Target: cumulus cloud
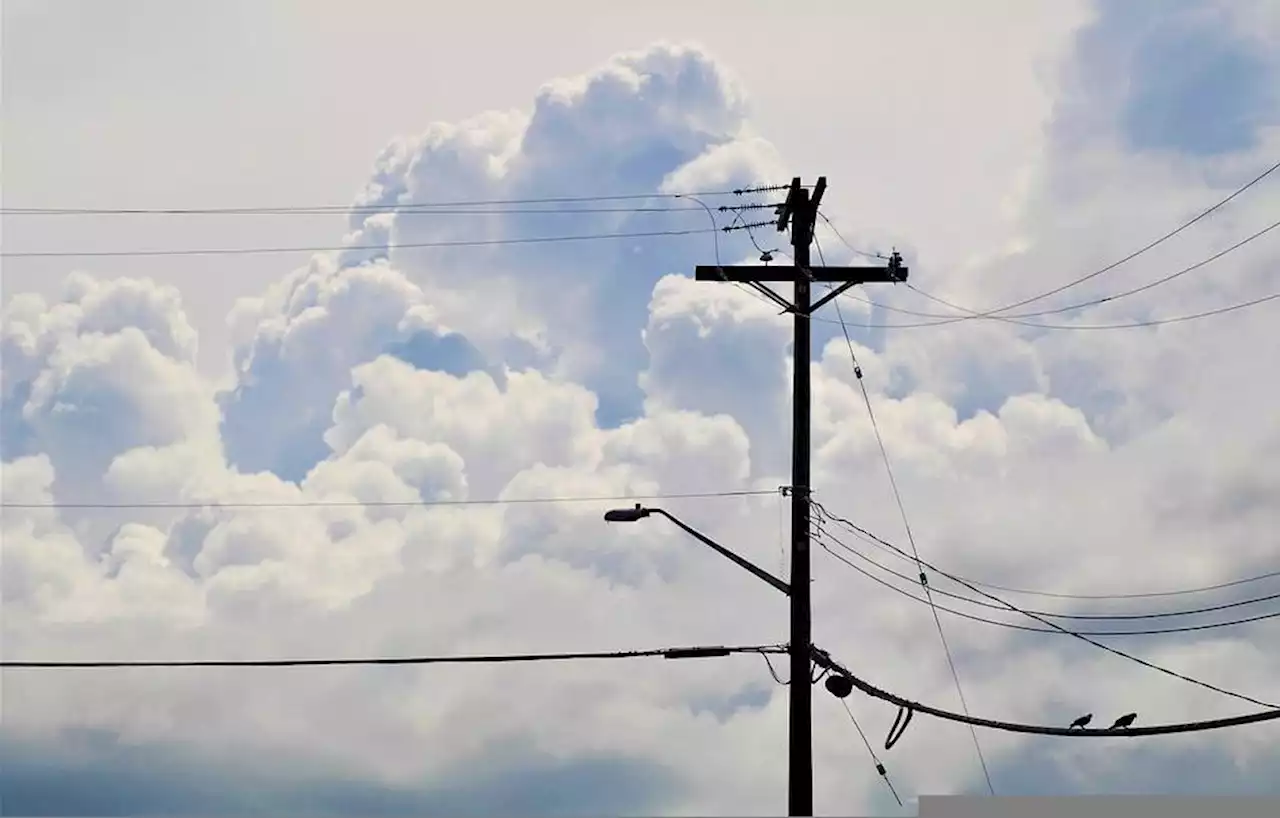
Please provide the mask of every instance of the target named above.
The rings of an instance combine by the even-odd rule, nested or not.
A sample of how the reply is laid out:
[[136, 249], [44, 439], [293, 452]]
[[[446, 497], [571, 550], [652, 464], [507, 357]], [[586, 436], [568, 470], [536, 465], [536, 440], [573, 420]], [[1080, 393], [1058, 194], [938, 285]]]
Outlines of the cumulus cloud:
[[343, 267], [322, 257], [287, 278], [262, 297], [240, 300], [230, 318], [236, 339], [236, 384], [221, 397], [224, 414], [222, 431], [232, 462], [248, 470], [268, 469], [296, 480], [325, 456], [323, 435], [329, 424], [335, 397], [349, 384], [352, 368], [386, 352], [413, 365], [456, 374], [485, 369], [486, 361], [469, 341], [442, 325], [420, 289], [384, 260], [366, 261]]
[[[419, 255], [405, 244], [551, 233], [557, 216], [522, 213], [423, 219], [408, 206], [422, 200], [527, 198], [624, 190], [661, 191], [775, 180], [781, 160], [752, 126], [745, 95], [713, 57], [694, 47], [659, 44], [541, 88], [530, 111], [492, 113], [395, 141], [381, 156], [358, 203], [388, 210], [351, 217], [349, 251], [318, 257], [231, 312], [233, 381], [212, 385], [194, 370], [196, 340], [176, 291], [142, 279], [102, 281], [77, 273], [55, 303], [19, 293], [3, 309], [3, 603], [6, 658], [240, 658], [598, 649], [785, 641], [785, 599], [658, 520], [608, 528], [599, 515], [616, 501], [544, 503], [539, 499], [768, 490], [786, 482], [789, 320], [740, 289], [690, 278], [713, 250], [708, 237], [474, 248]], [[1259, 374], [1279, 350], [1264, 313], [1124, 333], [1052, 332], [990, 322], [888, 332], [856, 326], [908, 317], [845, 299], [853, 341], [823, 323], [812, 360], [814, 491], [827, 508], [907, 547], [850, 353], [856, 354], [923, 557], [966, 576], [1057, 593], [1110, 593], [1205, 584], [1263, 570], [1276, 559], [1277, 386]], [[163, 753], [165, 777], [200, 799], [197, 770], [280, 769], [252, 784], [259, 806], [295, 806], [322, 775], [340, 804], [475, 805], [504, 780], [518, 799], [540, 790], [582, 795], [529, 804], [547, 812], [777, 812], [784, 792], [785, 691], [756, 656], [721, 661], [502, 667], [5, 674], [5, 728], [0, 786], [37, 804], [55, 770], [120, 774], [136, 803], [173, 804], [144, 761]], [[1105, 145], [1053, 144], [1026, 200], [1018, 249], [944, 278], [913, 259], [913, 282], [946, 298], [982, 306], [1057, 283], [1229, 187], [1263, 147], [1208, 158], [1116, 140]], [[971, 707], [981, 715], [1057, 723], [1084, 712], [1138, 709], [1153, 722], [1239, 710], [1233, 704], [1061, 637], [1015, 632], [943, 615]], [[861, 674], [912, 697], [954, 708], [955, 691], [928, 612], [815, 548], [816, 639]], [[1124, 647], [1179, 670], [1262, 697], [1280, 675], [1265, 622], [1246, 628], [1125, 640]], [[663, 501], [671, 511], [778, 573], [786, 507], [776, 496]], [[818, 807], [831, 811], [883, 806], [878, 781], [833, 700], [815, 693]], [[908, 793], [976, 789], [980, 780], [967, 731], [919, 718], [887, 762]], [[1246, 297], [1278, 283], [1275, 251], [1258, 248], [1174, 289], [1083, 312], [1085, 323]], [[1017, 737], [982, 735], [1000, 789], [1020, 780], [1078, 781], [1090, 762]], [[1172, 753], [1275, 768], [1264, 727], [1184, 740]], [[702, 210], [670, 214], [578, 213], [564, 233], [705, 226]], [[1267, 210], [1261, 193], [1148, 263], [1202, 254]], [[90, 500], [170, 503], [173, 508], [126, 511], [26, 508]], [[1142, 787], [1160, 789], [1163, 766], [1123, 748], [1108, 763], [1145, 770]], [[915, 568], [830, 527], [843, 541], [910, 577]], [[852, 699], [871, 730], [887, 729], [892, 710]], [[936, 311], [898, 287], [864, 292], [866, 297]], [[1141, 275], [1120, 270], [1092, 284], [1101, 293]], [[726, 261], [752, 258], [742, 237], [721, 247]], [[1084, 167], [1107, 184], [1063, 186]], [[822, 234], [831, 264], [844, 262], [835, 234]], [[1014, 623], [1017, 618], [952, 600], [962, 610]]]
[[38, 452], [47, 456], [56, 472], [58, 494], [86, 496], [98, 493], [96, 485], [115, 457], [137, 447], [217, 443], [217, 410], [208, 402], [209, 391], [194, 369], [196, 336], [181, 309], [177, 290], [138, 280], [98, 282], [83, 274], [69, 276], [60, 301], [50, 304], [38, 296], [20, 295], [5, 305], [2, 318], [4, 377], [2, 403], [5, 459]]
[[[744, 92], [719, 64], [697, 47], [669, 45], [619, 55], [585, 75], [548, 82], [540, 89], [530, 112], [489, 113], [455, 125], [434, 125], [420, 136], [399, 142], [386, 151], [361, 202], [392, 208], [390, 216], [357, 217], [353, 234], [366, 243], [389, 243], [388, 254], [429, 294], [443, 321], [457, 328], [496, 361], [540, 362], [552, 371], [584, 383], [600, 396], [602, 417], [608, 424], [640, 413], [642, 397], [634, 375], [645, 359], [640, 334], [655, 281], [668, 273], [686, 273], [691, 259], [712, 247], [710, 236], [673, 237], [666, 241], [582, 242], [568, 250], [552, 244], [433, 252], [430, 257], [394, 245], [536, 235], [700, 230], [711, 226], [702, 210], [690, 206], [679, 212], [624, 212], [630, 207], [665, 206], [661, 200], [605, 203], [622, 212], [576, 213], [573, 220], [514, 207], [476, 219], [425, 218], [411, 209], [414, 202], [441, 200], [443, 191], [467, 191], [467, 199], [516, 200], [546, 196], [592, 196], [605, 189], [665, 192], [675, 189], [727, 189], [775, 178], [781, 165], [772, 146], [752, 131]], [[727, 246], [745, 245], [740, 235]]]

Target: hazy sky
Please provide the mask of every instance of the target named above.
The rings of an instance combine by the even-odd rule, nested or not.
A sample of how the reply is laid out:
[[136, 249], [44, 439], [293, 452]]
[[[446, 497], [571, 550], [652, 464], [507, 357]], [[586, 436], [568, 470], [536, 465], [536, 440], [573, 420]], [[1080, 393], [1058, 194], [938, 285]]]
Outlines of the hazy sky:
[[[313, 214], [3, 216], [4, 252], [359, 247], [320, 252], [2, 259], [3, 629], [5, 659], [215, 658], [619, 649], [785, 641], [786, 607], [773, 593], [660, 521], [606, 527], [607, 502], [359, 508], [349, 504], [759, 491], [759, 496], [667, 501], [671, 511], [784, 576], [786, 485], [790, 324], [744, 290], [690, 279], [718, 251], [709, 234], [432, 250], [405, 244], [708, 228], [705, 212], [415, 214], [410, 203], [643, 194], [615, 205], [683, 206], [664, 194], [829, 177], [819, 244], [828, 263], [865, 263], [851, 250], [902, 251], [920, 291], [976, 311], [1027, 299], [1103, 267], [1184, 222], [1280, 160], [1280, 15], [1274, 2], [820, 2], [795, 12], [780, 3], [6, 2], [3, 7], [4, 208], [335, 207]], [[908, 543], [838, 319], [846, 320], [921, 555], [946, 571], [1007, 587], [1096, 596], [1193, 588], [1276, 571], [1280, 442], [1273, 301], [1199, 320], [1180, 318], [1280, 292], [1280, 230], [1136, 294], [1272, 224], [1280, 207], [1280, 171], [1170, 241], [1080, 285], [1015, 311], [1024, 323], [975, 320], [902, 328], [956, 311], [907, 288], [869, 285], [818, 316], [814, 329], [814, 486], [824, 506], [906, 549]], [[786, 694], [757, 655], [712, 661], [447, 668], [5, 671], [0, 796], [14, 813], [323, 812], [778, 814], [786, 809]], [[1022, 632], [941, 614], [970, 709], [986, 717], [1064, 725], [1086, 711], [1099, 723], [1136, 709], [1145, 724], [1235, 714], [1251, 707], [1056, 634]], [[1276, 791], [1275, 726], [1173, 738], [1085, 742], [978, 733], [999, 793]], [[961, 708], [931, 612], [814, 547], [815, 640], [871, 682], [952, 710]], [[1274, 619], [1246, 625], [1106, 640], [1140, 658], [1261, 700], [1280, 700]], [[822, 688], [815, 690], [815, 784], [819, 812], [895, 812], [848, 717]], [[968, 730], [921, 716], [883, 761], [906, 796], [987, 790]], [[1182, 611], [1280, 593], [1274, 578], [1204, 593], [1126, 600], [1007, 595], [1019, 607], [1082, 616]], [[1058, 621], [1091, 631], [1189, 627], [1275, 612], [1274, 600], [1196, 616]], [[911, 578], [916, 567], [831, 526], [825, 544], [871, 574], [916, 592], [841, 544]], [[278, 502], [275, 509], [15, 508], [13, 504], [212, 504]], [[855, 695], [848, 701], [875, 744], [890, 727], [895, 708]], [[963, 614], [1038, 628], [1030, 619], [940, 596]], [[718, 243], [725, 264], [758, 256], [741, 231]], [[388, 206], [387, 215], [341, 211], [356, 202]], [[770, 249], [787, 237], [755, 230]]]

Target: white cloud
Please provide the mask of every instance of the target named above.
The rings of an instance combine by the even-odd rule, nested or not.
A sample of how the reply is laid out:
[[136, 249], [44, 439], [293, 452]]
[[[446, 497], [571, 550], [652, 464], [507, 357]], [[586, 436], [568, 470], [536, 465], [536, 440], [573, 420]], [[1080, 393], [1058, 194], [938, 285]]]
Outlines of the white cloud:
[[[709, 240], [506, 248], [416, 256], [399, 242], [530, 235], [529, 216], [416, 220], [402, 209], [395, 216], [353, 220], [349, 244], [390, 243], [391, 252], [321, 255], [231, 312], [234, 376], [221, 392], [195, 369], [196, 337], [177, 293], [142, 279], [73, 278], [56, 304], [20, 294], [7, 302], [3, 322], [5, 433], [5, 503], [94, 499], [289, 506], [114, 512], [4, 509], [5, 657], [196, 658], [528, 651], [784, 641], [786, 606], [777, 594], [659, 521], [605, 527], [602, 503], [412, 506], [437, 501], [633, 495], [770, 488], [786, 481], [789, 319], [731, 285], [689, 280], [689, 267], [710, 260]], [[888, 333], [855, 329], [855, 347], [923, 557], [971, 577], [1058, 592], [1162, 588], [1232, 579], [1275, 561], [1278, 427], [1265, 362], [1279, 352], [1264, 310], [1149, 331], [1041, 334], [980, 322]], [[104, 730], [128, 744], [179, 743], [211, 757], [288, 758], [388, 784], [437, 787], [466, 767], [610, 756], [669, 770], [677, 780], [654, 810], [774, 812], [782, 806], [786, 699], [756, 656], [720, 661], [508, 667], [6, 673], [6, 733], [45, 738], [74, 727]], [[752, 129], [743, 91], [702, 51], [658, 45], [542, 89], [531, 113], [491, 114], [392, 142], [359, 201], [538, 196], [550, 192], [731, 185], [779, 173], [778, 153]], [[912, 280], [951, 299], [979, 306], [1039, 290], [1124, 249], [1224, 188], [1246, 161], [1072, 149], [1050, 142], [1024, 202], [1019, 253], [942, 278], [917, 265]], [[1048, 722], [1137, 708], [1145, 719], [1170, 721], [1240, 708], [1057, 636], [1033, 637], [944, 617], [972, 709], [982, 715]], [[928, 613], [815, 551], [817, 640], [865, 677], [910, 696], [953, 708], [955, 693]], [[814, 364], [814, 485], [823, 504], [906, 546], [844, 340], [825, 329]], [[1262, 627], [1123, 642], [1153, 661], [1264, 697], [1280, 672]], [[1278, 282], [1274, 251], [1259, 247], [1178, 285], [1086, 313], [1085, 322], [1137, 315], [1152, 303], [1173, 312], [1245, 297]], [[973, 787], [977, 772], [967, 731], [920, 717], [887, 762], [908, 793]], [[816, 691], [819, 809], [849, 811], [880, 797], [878, 781], [836, 703]], [[775, 498], [668, 501], [669, 510], [774, 571], [782, 528]], [[1267, 210], [1263, 191], [1149, 262], [1197, 258]], [[1238, 758], [1269, 759], [1261, 729], [1187, 739], [1185, 744]], [[981, 734], [999, 785], [1029, 746], [1022, 738]], [[564, 232], [642, 228], [640, 215], [591, 214]], [[850, 699], [871, 730], [887, 729], [892, 709]], [[866, 287], [869, 297], [934, 312], [910, 294]], [[1101, 168], [1112, 183], [1092, 190], [1062, 181]], [[1096, 281], [1099, 293], [1142, 277], [1123, 269]], [[722, 248], [727, 260], [754, 257], [740, 238]], [[1078, 770], [1082, 761], [1065, 750], [1053, 769]], [[876, 558], [912, 576], [913, 566], [877, 551]], [[881, 320], [845, 301], [849, 321]]]

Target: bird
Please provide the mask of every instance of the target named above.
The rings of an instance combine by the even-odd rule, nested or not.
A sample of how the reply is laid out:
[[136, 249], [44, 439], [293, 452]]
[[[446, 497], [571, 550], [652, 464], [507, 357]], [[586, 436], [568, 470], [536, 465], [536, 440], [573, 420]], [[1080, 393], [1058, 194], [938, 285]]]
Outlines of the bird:
[[1137, 713], [1130, 713], [1119, 717], [1111, 727], [1112, 730], [1127, 728], [1134, 723], [1137, 717]]
[[1070, 724], [1070, 728], [1083, 728], [1088, 724], [1089, 724], [1092, 718], [1092, 714], [1090, 713], [1078, 718]]

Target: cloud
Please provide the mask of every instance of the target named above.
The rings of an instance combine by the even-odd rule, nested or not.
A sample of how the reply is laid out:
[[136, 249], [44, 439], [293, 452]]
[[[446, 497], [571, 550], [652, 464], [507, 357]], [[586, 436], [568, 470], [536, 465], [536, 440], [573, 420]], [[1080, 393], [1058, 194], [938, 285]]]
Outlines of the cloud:
[[[6, 658], [248, 658], [576, 650], [785, 641], [785, 599], [658, 520], [606, 527], [599, 515], [618, 501], [541, 503], [538, 499], [771, 490], [786, 481], [789, 319], [730, 285], [691, 281], [691, 267], [714, 253], [708, 237], [474, 248], [416, 255], [407, 243], [485, 237], [564, 233], [704, 227], [706, 212], [419, 217], [408, 204], [456, 198], [516, 199], [622, 190], [659, 191], [775, 180], [780, 157], [754, 128], [745, 95], [713, 57], [696, 47], [656, 44], [540, 90], [529, 111], [491, 113], [394, 141], [378, 159], [358, 203], [390, 206], [390, 215], [352, 215], [347, 251], [318, 256], [231, 312], [233, 379], [210, 384], [193, 367], [197, 341], [178, 293], [147, 280], [74, 277], [54, 303], [21, 293], [7, 301], [3, 318], [4, 502], [163, 501], [179, 508], [122, 510], [8, 508], [1, 520]], [[1264, 308], [1223, 319], [1120, 332], [1039, 331], [992, 322], [884, 332], [855, 325], [915, 319], [846, 299], [852, 342], [827, 322], [815, 334], [813, 431], [815, 496], [834, 512], [908, 547], [850, 355], [856, 353], [922, 557], [965, 576], [1056, 593], [1119, 593], [1212, 583], [1263, 570], [1275, 560], [1276, 387], [1261, 365], [1279, 352]], [[178, 802], [246, 812], [280, 807], [474, 811], [516, 803], [537, 813], [779, 811], [785, 789], [786, 696], [757, 655], [716, 660], [445, 668], [363, 668], [5, 673], [4, 797], [29, 809], [161, 812]], [[1016, 244], [944, 278], [906, 247], [915, 283], [950, 300], [979, 306], [1038, 292], [1116, 255], [1238, 183], [1276, 141], [1265, 130], [1227, 157], [1126, 143], [1121, 110], [1109, 108], [1097, 142], [1073, 143], [1056, 132], [1023, 197]], [[1145, 723], [1237, 712], [1236, 704], [1061, 637], [1008, 631], [943, 615], [970, 706], [984, 716], [1057, 723], [1087, 711], [1140, 710]], [[874, 683], [953, 709], [957, 698], [930, 613], [815, 549], [816, 640]], [[1280, 674], [1265, 624], [1114, 643], [1177, 670], [1263, 697]], [[1260, 244], [1194, 276], [1060, 320], [1087, 323], [1215, 306], [1277, 285], [1274, 249]], [[1127, 746], [1106, 751], [1107, 788], [1159, 788], [1187, 757], [1260, 776], [1227, 785], [1261, 788], [1272, 760], [1261, 728], [1182, 739], [1161, 757]], [[661, 501], [666, 508], [768, 569], [784, 573], [785, 504], [764, 496]], [[886, 763], [905, 792], [973, 791], [981, 782], [967, 730], [920, 717]], [[824, 812], [885, 805], [879, 782], [838, 704], [815, 692], [818, 805]], [[1161, 274], [1166, 263], [1203, 257], [1262, 217], [1275, 196], [1260, 189], [1199, 229], [1078, 291], [1107, 293]], [[1014, 736], [982, 734], [998, 787], [1014, 790], [1021, 775], [1063, 790], [1100, 763]], [[887, 285], [862, 295], [922, 312], [945, 308]], [[1060, 613], [1155, 609], [1156, 601], [1117, 607], [1036, 598]], [[869, 732], [888, 730], [892, 709], [850, 699]], [[726, 263], [757, 257], [740, 234], [720, 246]], [[830, 530], [908, 577], [914, 567]], [[837, 236], [822, 233], [830, 264], [844, 261]], [[1016, 618], [956, 601], [960, 609], [1011, 622]], [[1101, 46], [1086, 36], [1076, 61]], [[1063, 105], [1060, 126], [1082, 109]]]
[[[353, 241], [402, 244], [530, 235], [702, 230], [711, 226], [702, 211], [577, 213], [571, 223], [544, 212], [504, 212], [475, 219], [425, 218], [407, 209], [413, 202], [441, 200], [441, 191], [467, 191], [467, 199], [518, 200], [534, 197], [595, 195], [601, 189], [664, 191], [679, 183], [691, 189], [727, 189], [764, 180], [780, 166], [772, 146], [751, 131], [744, 92], [710, 56], [694, 46], [666, 45], [618, 55], [587, 75], [548, 82], [538, 93], [531, 112], [489, 113], [455, 125], [435, 125], [418, 137], [396, 143], [380, 158], [375, 177], [359, 201], [394, 208], [393, 213], [355, 219]], [[611, 424], [638, 414], [642, 397], [633, 376], [645, 357], [639, 333], [655, 281], [666, 273], [685, 273], [692, 255], [712, 247], [709, 235], [661, 241], [582, 242], [568, 252], [553, 244], [436, 252], [429, 259], [406, 248], [389, 254], [430, 296], [443, 321], [458, 329], [495, 360], [511, 362], [511, 351], [527, 359], [530, 346], [546, 352], [553, 372], [583, 382], [600, 396], [602, 417]], [[655, 201], [614, 202], [613, 210], [664, 205]], [[740, 235], [726, 245], [732, 247], [747, 243]], [[487, 308], [475, 309], [477, 297]]]
[[61, 300], [51, 305], [38, 296], [20, 295], [5, 306], [2, 326], [5, 369], [2, 402], [6, 458], [39, 452], [47, 455], [56, 471], [59, 494], [77, 495], [96, 494], [95, 485], [115, 456], [139, 447], [216, 441], [217, 413], [208, 401], [208, 389], [193, 369], [197, 338], [181, 309], [177, 290], [141, 280], [98, 282], [81, 273], [68, 277]]
[[231, 462], [249, 471], [267, 469], [288, 478], [299, 479], [326, 455], [323, 438], [335, 397], [348, 384], [352, 368], [384, 352], [422, 369], [460, 374], [487, 369], [487, 361], [466, 339], [442, 325], [420, 289], [382, 259], [340, 267], [321, 257], [307, 268], [295, 272], [263, 297], [240, 300], [230, 319], [240, 340], [234, 352], [237, 368], [237, 383], [222, 395], [223, 430]]
[[[510, 769], [490, 758], [485, 770], [465, 772], [439, 787], [395, 788], [345, 778], [340, 770], [294, 770], [288, 764], [248, 765], [241, 761], [201, 757], [181, 745], [165, 747], [121, 747], [107, 734], [72, 735], [56, 746], [0, 742], [0, 787], [10, 811], [33, 815], [66, 815], [90, 812], [106, 815], [160, 815], [193, 807], [237, 814], [264, 814], [280, 810], [304, 810], [309, 814], [350, 814], [396, 815], [422, 811], [476, 816], [514, 808], [536, 814], [590, 815], [607, 808], [638, 815], [661, 807], [663, 794], [679, 787], [673, 773], [644, 761], [606, 757], [565, 763], [548, 757], [523, 769]], [[229, 778], [238, 781], [234, 788], [224, 785]]]
[[[1162, 7], [1158, 22], [1153, 23], [1151, 4], [1103, 3], [1097, 20], [1081, 36], [1081, 81], [1088, 85], [1088, 99], [1114, 108], [1120, 125], [1118, 136], [1133, 152], [1172, 152], [1210, 156], [1259, 148], [1260, 129], [1277, 124], [1276, 112], [1280, 99], [1267, 78], [1277, 65], [1266, 42], [1240, 30], [1236, 22], [1262, 4], [1244, 3], [1241, 11], [1232, 11], [1225, 5], [1184, 2]], [[1113, 82], [1119, 71], [1129, 78], [1126, 83]]]

